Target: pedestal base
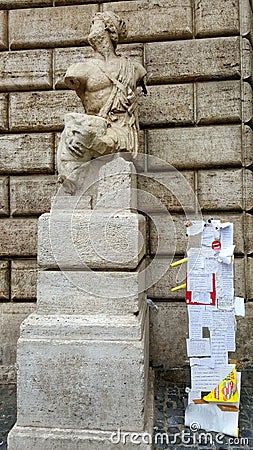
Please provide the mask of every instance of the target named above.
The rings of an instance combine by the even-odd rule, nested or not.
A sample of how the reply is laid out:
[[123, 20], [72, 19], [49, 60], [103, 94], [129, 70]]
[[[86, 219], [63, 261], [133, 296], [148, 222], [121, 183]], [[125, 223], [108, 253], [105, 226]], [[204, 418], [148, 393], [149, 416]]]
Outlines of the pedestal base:
[[151, 368], [149, 374], [147, 399], [145, 419], [145, 431], [126, 431], [119, 428], [114, 431], [109, 431], [61, 428], [45, 428], [26, 426], [19, 426], [15, 424], [8, 436], [8, 450], [77, 450], [136, 450], [136, 448], [143, 450], [153, 450], [153, 400], [154, 398], [153, 385], [154, 374]]

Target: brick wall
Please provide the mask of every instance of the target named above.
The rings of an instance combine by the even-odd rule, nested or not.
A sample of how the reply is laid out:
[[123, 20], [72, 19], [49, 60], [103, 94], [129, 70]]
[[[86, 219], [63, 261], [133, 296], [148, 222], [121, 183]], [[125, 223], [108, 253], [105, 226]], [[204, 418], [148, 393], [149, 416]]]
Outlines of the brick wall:
[[[64, 88], [63, 75], [69, 65], [89, 57], [92, 52], [87, 42], [90, 19], [96, 11], [112, 10], [123, 16], [128, 24], [128, 37], [118, 48], [119, 52], [143, 62], [147, 70], [148, 97], [140, 97], [140, 123], [143, 131], [142, 150], [175, 166], [187, 179], [197, 196], [205, 217], [226, 217], [234, 222], [236, 247], [236, 294], [247, 298], [247, 318], [240, 322], [238, 330], [238, 360], [246, 362], [252, 359], [253, 339], [250, 334], [250, 321], [253, 315], [253, 245], [251, 240], [253, 229], [253, 187], [252, 162], [253, 151], [252, 116], [252, 3], [248, 0], [213, 0], [210, 8], [210, 0], [142, 0], [138, 1], [46, 0], [0, 0], [0, 200], [0, 254], [1, 343], [0, 380], [9, 381], [14, 378], [15, 350], [19, 324], [27, 314], [33, 310], [36, 296], [36, 269], [37, 217], [50, 209], [50, 199], [56, 189], [55, 164], [55, 151], [65, 112], [73, 111], [82, 112], [81, 103], [74, 93]], [[177, 270], [169, 270], [147, 293], [158, 303], [159, 311], [151, 313], [151, 359], [154, 365], [179, 366], [186, 363], [186, 310], [183, 303], [183, 290], [171, 295], [170, 289], [176, 282]], [[176, 229], [176, 255], [179, 259], [185, 252], [184, 217], [181, 205], [158, 184], [140, 180], [139, 187], [153, 193], [170, 210]], [[167, 265], [172, 249], [171, 237], [166, 226], [166, 218], [158, 209], [155, 213], [160, 224], [157, 273]], [[154, 226], [150, 220], [149, 245], [151, 258], [157, 251], [157, 234]], [[148, 171], [161, 170], [161, 181], [164, 175], [164, 167], [148, 167]]]

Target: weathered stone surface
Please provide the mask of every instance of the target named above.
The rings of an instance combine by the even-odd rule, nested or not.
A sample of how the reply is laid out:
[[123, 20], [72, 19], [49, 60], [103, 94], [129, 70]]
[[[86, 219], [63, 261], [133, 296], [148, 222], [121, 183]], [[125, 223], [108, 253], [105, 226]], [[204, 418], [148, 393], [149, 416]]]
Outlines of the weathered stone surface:
[[245, 214], [245, 226], [244, 230], [245, 248], [245, 252], [248, 254], [253, 253], [253, 243], [252, 239], [253, 233], [253, 215], [251, 214]]
[[[126, 39], [129, 41], [147, 41], [159, 39], [178, 38], [186, 38], [192, 36], [192, 10], [190, 0], [149, 0], [139, 1], [126, 1], [107, 3], [103, 4], [103, 10], [113, 11], [121, 16], [126, 20], [128, 27], [128, 35]], [[156, 26], [154, 26], [154, 16], [156, 21]]]
[[[153, 286], [148, 289], [148, 297], [160, 299], [185, 299], [185, 288], [171, 293], [171, 288], [185, 283], [186, 268], [186, 264], [177, 267], [171, 268], [169, 266], [171, 262], [180, 258], [173, 259], [173, 256], [169, 256], [165, 257], [161, 257], [156, 259], [154, 267], [150, 275], [149, 283], [151, 279], [157, 280]], [[234, 270], [235, 276], [234, 281], [235, 291], [235, 295], [245, 297], [246, 293], [245, 284], [245, 278], [244, 274], [245, 268], [245, 263], [243, 258], [235, 258], [235, 266]]]
[[246, 292], [245, 271], [246, 267], [245, 266], [245, 259], [243, 258], [235, 258], [234, 263], [234, 282], [235, 294], [236, 296], [240, 296], [246, 298], [247, 293]]
[[[106, 341], [99, 339], [83, 339], [79, 333], [68, 333], [69, 326], [66, 327], [67, 338], [57, 339], [48, 337], [29, 339], [29, 328], [26, 335], [25, 322], [22, 326], [22, 336], [18, 344], [19, 388], [19, 403], [17, 424], [21, 426], [30, 426], [34, 425], [38, 427], [88, 429], [116, 430], [117, 428], [133, 430], [144, 430], [143, 410], [147, 379], [145, 375], [144, 366], [147, 355], [144, 351], [144, 337], [139, 341], [119, 341], [116, 337], [111, 341]], [[85, 320], [85, 316], [80, 316], [80, 320]], [[48, 325], [51, 323], [48, 316]], [[49, 402], [49, 398], [54, 400]]]
[[253, 116], [253, 103], [252, 99], [253, 95], [252, 91], [252, 87], [249, 82], [248, 84], [246, 81], [243, 85], [242, 94], [243, 94], [242, 99], [242, 120], [245, 124], [246, 123], [251, 121]]
[[38, 275], [38, 310], [40, 314], [87, 314], [105, 314], [109, 311], [116, 315], [131, 314], [135, 314], [140, 310], [143, 303], [143, 292], [145, 288], [142, 275], [137, 272], [105, 272], [107, 273], [88, 271], [41, 271]]
[[79, 99], [70, 91], [50, 91], [46, 92], [38, 92], [10, 93], [10, 129], [13, 131], [36, 131], [59, 130], [63, 130], [63, 123], [64, 115], [69, 112], [76, 112], [83, 113], [83, 108]]
[[244, 192], [244, 209], [247, 211], [251, 210], [253, 207], [253, 172], [250, 170], [245, 170], [244, 174], [243, 185], [242, 183], [242, 188]]
[[188, 324], [187, 309], [184, 302], [181, 304], [177, 302], [173, 303], [171, 302], [167, 303], [157, 302], [158, 309], [157, 313], [155, 310], [150, 313], [150, 360], [153, 366], [157, 366], [164, 365], [165, 368], [171, 368], [182, 367], [182, 365], [188, 364], [188, 359], [186, 349], [186, 339], [188, 336]]
[[242, 137], [243, 135], [244, 150], [244, 154], [245, 166], [248, 167], [252, 166], [253, 156], [253, 133], [252, 129], [248, 126], [244, 126], [243, 128], [243, 132]]
[[[171, 256], [163, 257], [156, 258], [155, 262], [151, 270], [153, 271], [147, 270], [147, 281], [149, 288], [147, 292], [148, 297], [154, 299], [166, 299], [181, 300], [185, 300], [185, 288], [171, 293], [171, 288], [172, 288], [185, 283], [186, 275], [186, 266], [185, 264], [178, 266], [174, 268], [170, 268], [170, 263], [181, 258], [173, 258], [173, 253]], [[151, 282], [153, 284], [151, 287]]]
[[[66, 72], [68, 67], [73, 64], [85, 61], [89, 58], [93, 56], [94, 53], [91, 47], [84, 47], [62, 48], [54, 49], [54, 86], [57, 88], [66, 88], [64, 81], [64, 76]], [[130, 58], [142, 64], [143, 62], [143, 44], [121, 44], [117, 46], [117, 54]]]
[[[223, 125], [218, 126], [209, 126], [186, 128], [174, 128], [150, 130], [147, 131], [147, 138], [148, 154], [161, 159], [161, 163], [152, 158], [148, 160], [149, 170], [160, 169], [162, 170], [165, 166], [164, 161], [179, 169], [200, 168], [207, 168], [224, 165], [225, 166], [235, 165], [237, 166], [242, 164], [242, 135], [246, 130], [239, 125]], [[249, 153], [251, 150], [251, 141], [245, 141], [245, 147], [247, 147]], [[249, 139], [251, 137], [249, 132]]]
[[[8, 300], [9, 298], [9, 265], [8, 261], [0, 261], [0, 299], [3, 300]], [[0, 379], [1, 381], [1, 376]]]
[[180, 85], [170, 85], [152, 86], [148, 87], [148, 93], [146, 97], [139, 95], [140, 115], [140, 123], [144, 126], [162, 124], [190, 124], [194, 123], [193, 90], [193, 84], [182, 84]]
[[[234, 169], [229, 170], [204, 170], [198, 172], [198, 199], [202, 209], [213, 210], [221, 209], [226, 210], [240, 210], [245, 208], [250, 209], [252, 202], [252, 172], [248, 170]], [[248, 198], [246, 206], [244, 198]]]
[[133, 163], [125, 160], [124, 158], [116, 156], [112, 161], [102, 166], [99, 172], [98, 192], [96, 208], [109, 210], [110, 209], [119, 211], [128, 210], [136, 211], [137, 207], [137, 177], [135, 168]]
[[8, 98], [7, 94], [0, 94], [0, 131], [7, 131], [8, 129]]
[[52, 214], [43, 214], [39, 220], [38, 253], [38, 261], [41, 266], [46, 267], [57, 267], [57, 262], [61, 267], [70, 268], [81, 268], [86, 271], [89, 268], [108, 268], [135, 269], [145, 253], [146, 240], [145, 237], [145, 220], [144, 216], [129, 212], [121, 212], [80, 211], [77, 210], [72, 213], [65, 211], [56, 211]]
[[59, 5], [70, 5], [80, 3], [84, 4], [89, 3], [102, 3], [110, 0], [77, 0], [55, 0], [54, 3], [54, 4], [58, 6]]
[[8, 47], [7, 28], [7, 20], [8, 20], [6, 11], [0, 11], [0, 49], [7, 49]]
[[54, 136], [50, 133], [38, 134], [40, 133], [35, 133], [31, 134], [0, 135], [0, 150], [1, 154], [0, 165], [0, 173], [52, 173], [54, 170]]
[[109, 341], [126, 341], [130, 343], [142, 340], [143, 330], [143, 318], [146, 314], [147, 305], [138, 315], [131, 314], [119, 316], [120, 315], [108, 314], [103, 315], [99, 313], [86, 315], [82, 314], [68, 315], [43, 315], [35, 313], [28, 317], [21, 327], [21, 332], [24, 337], [32, 336], [33, 339], [48, 339], [53, 341], [60, 340], [77, 339], [108, 342]]
[[167, 210], [172, 211], [193, 210], [195, 207], [194, 182], [194, 173], [189, 171], [180, 172], [176, 171], [169, 172], [149, 172], [138, 175], [138, 210], [149, 213], [150, 212], [164, 212]]
[[146, 57], [147, 79], [148, 83], [171, 82], [179, 82], [183, 80], [194, 81], [199, 80], [233, 78], [240, 78], [241, 69], [240, 54], [240, 37], [228, 37], [226, 38], [205, 39], [184, 41], [148, 43], [146, 46]]
[[0, 177], [0, 216], [5, 216], [9, 214], [9, 182], [8, 177]]
[[37, 219], [5, 219], [0, 221], [0, 256], [35, 256], [37, 251]]
[[[186, 216], [178, 214], [177, 215], [153, 214], [150, 220], [150, 250], [151, 254], [168, 255], [178, 254], [179, 255], [185, 255], [186, 251], [189, 246], [189, 239], [186, 235], [186, 231], [184, 221], [187, 220]], [[212, 214], [212, 219], [218, 219], [223, 218], [230, 221], [234, 224], [234, 234], [235, 254], [244, 254], [244, 234], [246, 231], [244, 225], [244, 214], [226, 213], [218, 213]], [[248, 224], [249, 237], [251, 228], [253, 234], [253, 221]], [[204, 221], [205, 220], [209, 219], [211, 215], [203, 214]], [[251, 215], [247, 214], [246, 216], [252, 217]]]
[[[59, 179], [63, 182], [62, 189], [68, 194], [75, 194], [79, 189], [83, 190], [85, 181], [87, 177], [87, 173], [92, 166], [91, 160], [96, 159], [102, 154], [108, 150], [106, 139], [108, 139], [107, 133], [113, 132], [112, 127], [108, 127], [108, 122], [105, 118], [98, 115], [74, 113], [67, 113], [64, 118], [64, 129], [59, 144], [57, 152], [57, 170], [59, 175]], [[117, 149], [114, 143], [113, 137], [109, 137], [110, 144], [113, 142], [112, 146], [110, 145], [110, 150], [115, 153]], [[121, 136], [119, 127], [117, 127], [114, 135], [116, 138], [116, 143], [119, 135]], [[89, 179], [91, 184], [93, 179]]]
[[205, 124], [206, 123], [231, 122], [238, 122], [242, 121], [247, 122], [252, 119], [252, 88], [246, 81], [242, 86], [240, 81], [230, 81], [226, 81], [197, 83], [196, 89], [197, 109], [197, 123]]
[[[21, 450], [31, 447], [40, 450], [52, 450], [54, 444], [57, 449], [63, 448], [66, 450], [72, 450], [78, 441], [78, 446], [79, 450], [105, 450], [114, 450], [117, 443], [117, 450], [125, 450], [127, 445], [127, 450], [136, 450], [136, 443], [138, 443], [138, 449], [143, 450], [151, 450], [151, 446], [147, 442], [147, 437], [146, 433], [143, 433], [143, 437], [137, 433], [137, 442], [135, 432], [133, 437], [130, 432], [126, 431], [127, 435], [126, 439], [123, 430], [119, 444], [117, 433], [113, 435], [114, 441], [111, 441], [112, 433], [103, 431], [93, 430], [88, 431], [73, 429], [56, 429], [48, 431], [46, 428], [22, 427], [15, 425], [11, 431], [8, 438], [9, 445], [8, 446], [9, 450]], [[134, 443], [131, 443], [131, 438]], [[152, 430], [150, 436], [152, 436]]]
[[52, 87], [52, 56], [51, 51], [45, 50], [30, 50], [32, 51], [6, 52], [0, 52], [0, 59], [1, 70], [0, 77], [0, 88], [2, 91], [11, 90], [18, 90], [47, 89]]
[[252, 350], [253, 343], [252, 334], [251, 329], [252, 331], [253, 308], [253, 304], [248, 302], [245, 305], [245, 317], [237, 317], [236, 344], [236, 358], [239, 363], [244, 363], [249, 366], [252, 366], [253, 361]]
[[253, 257], [248, 257], [247, 261], [247, 265], [246, 268], [247, 268], [246, 272], [247, 282], [246, 280], [247, 288], [247, 298], [249, 299], [253, 299], [253, 280], [252, 276], [253, 270]]
[[11, 213], [13, 216], [18, 215], [35, 215], [50, 211], [51, 197], [57, 192], [57, 178], [54, 176], [38, 176], [28, 177], [16, 176], [10, 178], [10, 201]]
[[9, 16], [9, 33], [10, 45], [12, 49], [30, 48], [39, 47], [49, 47], [71, 45], [79, 45], [87, 42], [87, 36], [89, 28], [90, 19], [98, 10], [97, 5], [90, 5], [70, 6], [66, 9], [65, 7], [52, 8], [24, 9], [10, 11]]
[[37, 273], [38, 268], [37, 264], [35, 260], [13, 260], [11, 264], [11, 300], [29, 300], [36, 299]]
[[0, 0], [0, 7], [4, 9], [8, 9], [21, 8], [29, 7], [46, 6], [53, 5], [53, 0]]
[[243, 37], [242, 42], [242, 78], [246, 80], [252, 80], [252, 75], [253, 71], [252, 70], [253, 66], [252, 59], [253, 52], [252, 50], [252, 46], [249, 40]]
[[240, 4], [241, 24], [241, 34], [242, 36], [246, 36], [252, 39], [252, 30], [253, 26], [252, 17], [252, 9], [251, 5], [250, 0], [242, 0], [238, 3]]
[[175, 254], [184, 255], [186, 252], [188, 241], [186, 234], [186, 230], [184, 224], [186, 217], [181, 214], [175, 214], [171, 215], [155, 213], [150, 216], [149, 224], [150, 252], [153, 255], [173, 255]]
[[22, 303], [18, 304], [12, 303], [1, 303], [0, 306], [1, 328], [0, 339], [0, 351], [1, 355], [0, 376], [1, 383], [12, 383], [16, 381], [16, 354], [17, 342], [20, 332], [20, 325], [27, 315], [34, 311], [35, 305], [31, 303]]
[[200, 0], [195, 3], [196, 36], [200, 37], [215, 36], [230, 36], [234, 34], [239, 34], [240, 30], [240, 11], [239, 4], [238, 0], [234, 1], [235, 0], [214, 0], [212, 3], [212, 7], [210, 10], [210, 2], [207, 0]]

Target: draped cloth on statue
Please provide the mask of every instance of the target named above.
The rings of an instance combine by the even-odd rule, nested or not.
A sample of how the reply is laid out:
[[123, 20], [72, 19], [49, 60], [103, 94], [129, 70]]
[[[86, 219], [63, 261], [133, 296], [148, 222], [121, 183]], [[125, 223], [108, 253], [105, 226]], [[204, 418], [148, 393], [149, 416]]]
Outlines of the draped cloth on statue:
[[109, 74], [96, 62], [96, 66], [108, 77], [113, 84], [111, 94], [106, 103], [101, 109], [98, 115], [108, 119], [109, 134], [113, 137], [117, 151], [130, 151], [137, 155], [138, 149], [138, 137], [139, 125], [137, 111], [137, 101], [135, 79], [136, 64], [124, 57], [121, 57], [118, 77], [114, 78]]

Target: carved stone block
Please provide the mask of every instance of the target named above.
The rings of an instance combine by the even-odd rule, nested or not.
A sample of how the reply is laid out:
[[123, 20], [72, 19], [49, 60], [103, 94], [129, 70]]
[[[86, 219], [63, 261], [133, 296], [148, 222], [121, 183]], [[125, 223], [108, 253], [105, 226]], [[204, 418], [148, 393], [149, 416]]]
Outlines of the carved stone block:
[[[142, 41], [175, 38], [190, 38], [193, 32], [192, 15], [192, 8], [190, 0], [179, 1], [177, 0], [164, 0], [160, 1], [154, 0], [143, 0], [139, 1], [126, 1], [105, 3], [103, 7], [106, 11], [108, 10], [113, 11], [123, 17], [127, 20], [129, 30], [127, 38], [128, 41]], [[154, 28], [154, 16], [156, 19], [156, 25]]]
[[146, 97], [140, 96], [139, 97], [140, 123], [144, 126], [149, 126], [151, 125], [156, 126], [162, 124], [166, 125], [171, 124], [181, 125], [182, 124], [194, 124], [193, 88], [193, 84], [179, 84], [175, 85], [148, 86], [148, 93]]
[[90, 5], [68, 6], [68, 12], [66, 15], [66, 7], [56, 7], [26, 9], [14, 10], [10, 11], [9, 20], [9, 30], [10, 44], [12, 49], [16, 49], [40, 47], [51, 47], [69, 45], [79, 45], [87, 41], [87, 34], [88, 26], [92, 16], [97, 12], [98, 8], [96, 5], [88, 4]]
[[232, 0], [229, 0], [225, 2], [222, 0], [214, 0], [212, 11], [211, 15], [210, 12], [208, 0], [199, 0], [195, 5], [196, 29], [197, 37], [206, 37], [213, 36], [228, 35], [239, 34], [240, 30], [240, 12], [239, 3]]
[[9, 182], [8, 177], [0, 177], [0, 216], [5, 216], [9, 214]]
[[175, 170], [170, 172], [149, 172], [138, 175], [138, 210], [145, 213], [154, 212], [167, 212], [168, 209], [171, 212], [179, 212], [183, 210], [193, 211], [195, 207], [194, 182], [194, 172], [190, 171], [185, 171], [181, 173]]
[[56, 212], [53, 216], [49, 214], [43, 214], [39, 220], [38, 243], [38, 262], [43, 267], [51, 267], [78, 268], [87, 269], [87, 267], [100, 269], [103, 268], [136, 268], [145, 253], [145, 220], [144, 216], [129, 212], [115, 212], [85, 211], [77, 211], [69, 214], [67, 211]]
[[144, 277], [138, 272], [127, 272], [109, 271], [103, 272], [85, 271], [41, 271], [38, 275], [38, 306], [41, 314], [84, 314], [88, 315], [93, 314], [105, 314], [109, 312], [114, 315], [133, 314], [137, 314], [140, 309], [143, 302], [145, 286], [144, 285]]
[[11, 300], [29, 300], [36, 299], [37, 277], [38, 270], [38, 266], [35, 260], [13, 260], [11, 264]]
[[[252, 208], [252, 172], [248, 170], [238, 169], [232, 169], [230, 170], [219, 170], [199, 171], [198, 176], [198, 198], [201, 208], [208, 210], [217, 210], [217, 208], [225, 210], [241, 210], [245, 208], [247, 210]], [[242, 190], [242, 186], [244, 186], [244, 190]], [[247, 200], [245, 205], [245, 199]]]
[[0, 169], [1, 173], [54, 173], [54, 136], [50, 133], [39, 134], [38, 132], [30, 134], [0, 135], [0, 150], [1, 154]]
[[50, 210], [51, 198], [55, 193], [57, 189], [57, 178], [54, 176], [44, 176], [36, 175], [32, 177], [16, 176], [10, 178], [10, 198], [11, 212], [13, 216], [22, 215], [20, 216], [25, 216], [41, 214]]
[[[163, 83], [187, 81], [196, 81], [196, 79], [207, 80], [241, 77], [240, 37], [212, 38], [183, 41], [147, 43], [146, 48], [146, 59], [147, 77], [148, 83]], [[180, 53], [180, 59], [177, 58]]]
[[7, 131], [8, 129], [8, 98], [6, 94], [0, 94], [0, 131]]
[[7, 219], [0, 221], [0, 252], [1, 256], [36, 256], [37, 250], [37, 219]]
[[64, 125], [64, 114], [75, 110], [83, 113], [83, 109], [79, 99], [71, 92], [67, 91], [48, 91], [46, 92], [26, 92], [10, 93], [10, 129], [13, 131], [41, 131], [62, 130]]
[[241, 84], [241, 81], [218, 81], [220, 82], [197, 83], [196, 91], [197, 93], [197, 122], [202, 124], [209, 123], [221, 123], [225, 121], [234, 122], [239, 122], [243, 120], [246, 122], [250, 121], [252, 117], [252, 88], [247, 82]]
[[0, 89], [5, 91], [14, 90], [14, 91], [23, 90], [48, 89], [52, 87], [52, 60], [51, 51], [47, 50], [30, 50], [32, 51], [6, 52], [0, 52], [0, 59], [1, 70], [0, 79]]
[[[241, 149], [242, 143], [242, 129], [241, 125], [222, 125], [218, 126], [209, 126], [186, 128], [180, 128], [152, 130], [148, 130], [147, 134], [148, 148], [148, 153], [161, 159], [160, 165], [154, 160], [150, 159], [149, 164], [149, 169], [163, 169], [164, 165], [164, 161], [179, 169], [186, 169], [209, 168], [222, 165], [241, 165], [243, 158]], [[251, 144], [244, 143], [246, 144], [249, 152]]]
[[11, 383], [16, 383], [16, 355], [17, 343], [20, 333], [20, 324], [27, 316], [35, 310], [35, 304], [27, 302], [23, 303], [3, 302], [0, 304], [1, 322], [0, 347], [1, 351], [0, 378], [2, 383], [6, 384]]
[[0, 299], [4, 300], [8, 300], [9, 298], [9, 265], [8, 261], [1, 261], [0, 264], [0, 287], [1, 285], [0, 292]]
[[7, 49], [8, 47], [7, 26], [7, 20], [8, 22], [7, 12], [5, 11], [0, 11], [0, 49]]
[[0, 0], [0, 7], [6, 9], [22, 8], [29, 7], [45, 6], [49, 6], [52, 5], [52, 0]]

